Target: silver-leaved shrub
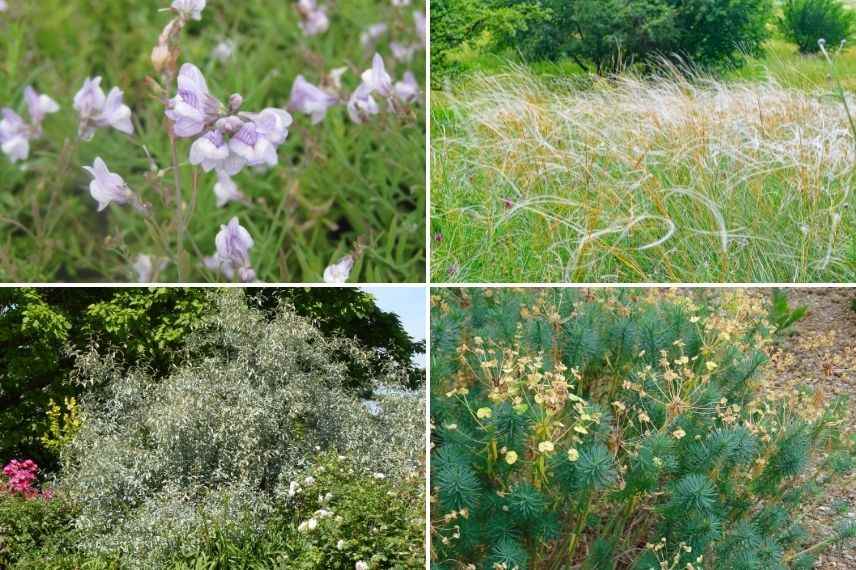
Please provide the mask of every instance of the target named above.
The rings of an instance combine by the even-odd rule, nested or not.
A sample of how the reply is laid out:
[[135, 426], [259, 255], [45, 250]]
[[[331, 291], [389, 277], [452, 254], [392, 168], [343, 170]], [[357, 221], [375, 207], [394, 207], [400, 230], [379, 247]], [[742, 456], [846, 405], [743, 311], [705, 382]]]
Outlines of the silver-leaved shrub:
[[416, 394], [377, 389], [376, 406], [367, 406], [359, 397], [343, 388], [348, 370], [344, 360], [367, 356], [352, 340], [326, 337], [313, 324], [284, 305], [272, 320], [246, 305], [237, 293], [217, 291], [217, 309], [187, 341], [188, 358], [163, 380], [156, 380], [144, 369], [125, 370], [116, 354], [100, 354], [96, 347], [79, 356], [76, 381], [87, 385], [89, 394], [83, 401], [84, 426], [63, 454], [64, 474], [60, 486], [81, 508], [75, 524], [83, 537], [80, 547], [86, 552], [121, 556], [146, 568], [177, 548], [189, 548], [206, 540], [206, 528], [213, 523], [223, 528], [240, 519], [244, 530], [248, 521], [262, 529], [269, 514], [281, 506], [294, 482], [301, 481], [317, 451], [330, 451], [346, 456], [368, 479], [380, 476], [399, 481], [419, 470], [424, 454], [424, 400]]

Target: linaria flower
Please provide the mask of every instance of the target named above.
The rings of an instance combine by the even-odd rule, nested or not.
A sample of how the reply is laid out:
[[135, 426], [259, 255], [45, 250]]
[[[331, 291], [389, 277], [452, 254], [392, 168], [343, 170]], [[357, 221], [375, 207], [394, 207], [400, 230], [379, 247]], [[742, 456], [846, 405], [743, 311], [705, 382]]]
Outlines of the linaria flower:
[[229, 150], [244, 159], [248, 164], [257, 166], [264, 165], [274, 166], [277, 162], [276, 148], [266, 136], [259, 132], [255, 123], [247, 122], [242, 127], [229, 141]]
[[398, 100], [404, 103], [413, 103], [418, 100], [420, 93], [420, 88], [413, 73], [409, 71], [407, 71], [404, 76], [403, 80], [396, 82], [394, 89], [395, 95]]
[[217, 120], [219, 116], [221, 105], [219, 101], [209, 93], [206, 81], [200, 70], [194, 65], [190, 63], [184, 63], [180, 69], [178, 79], [178, 92], [175, 98], [169, 100], [166, 115], [174, 123], [173, 130], [176, 136], [184, 138], [195, 136], [201, 133], [208, 126]]
[[133, 134], [133, 126], [130, 119], [131, 111], [129, 107], [123, 104], [123, 92], [117, 87], [113, 87], [106, 97], [100, 86], [102, 78], [100, 76], [93, 78], [87, 78], [83, 86], [74, 97], [74, 108], [79, 112], [79, 137], [86, 142], [92, 139], [97, 128], [103, 128], [112, 127], [127, 134]]
[[84, 166], [83, 168], [92, 175], [93, 179], [90, 184], [90, 194], [98, 203], [98, 212], [102, 211], [109, 205], [114, 202], [121, 205], [126, 204], [133, 204], [138, 210], [144, 210], [143, 205], [119, 175], [109, 171], [105, 163], [100, 157], [96, 157], [93, 166]]
[[237, 217], [232, 217], [228, 224], [222, 226], [215, 239], [216, 251], [214, 255], [204, 260], [205, 266], [213, 270], [218, 270], [231, 280], [237, 276], [242, 282], [250, 282], [255, 280], [255, 273], [251, 266], [249, 255], [249, 250], [254, 246], [254, 241], [247, 230], [241, 226]]
[[230, 38], [219, 42], [212, 51], [212, 57], [221, 62], [225, 62], [232, 58], [235, 48], [235, 43]]
[[325, 283], [345, 283], [349, 277], [354, 265], [354, 260], [352, 255], [347, 255], [338, 262], [327, 267], [324, 272], [323, 278]]
[[16, 113], [11, 109], [3, 107], [2, 112], [3, 117], [0, 121], [0, 148], [4, 154], [8, 156], [12, 163], [22, 160], [26, 160], [29, 154], [29, 142], [31, 134], [29, 125]]
[[392, 79], [386, 70], [383, 58], [377, 52], [372, 59], [372, 68], [364, 72], [361, 77], [363, 84], [368, 86], [372, 92], [376, 92], [385, 97], [389, 97], [393, 95], [393, 90]]
[[353, 92], [347, 104], [347, 108], [349, 116], [353, 122], [359, 124], [364, 123], [370, 116], [379, 114], [379, 108], [376, 101], [372, 96], [372, 88], [368, 85], [363, 83]]
[[360, 41], [363, 48], [367, 50], [372, 48], [382, 35], [388, 31], [388, 25], [382, 22], [371, 25], [361, 33]]
[[390, 48], [394, 58], [398, 61], [404, 63], [409, 63], [412, 59], [415, 53], [420, 46], [415, 44], [403, 44], [399, 42], [390, 42]]
[[218, 180], [214, 187], [214, 191], [216, 198], [216, 203], [217, 207], [223, 207], [228, 203], [234, 201], [245, 201], [246, 198], [242, 192], [240, 192], [237, 186], [230, 176], [224, 172], [218, 170], [217, 174]]
[[427, 25], [425, 13], [421, 11], [414, 11], [413, 16], [417, 35], [419, 38], [422, 45], [426, 45], [426, 41], [427, 37], [426, 32]]
[[235, 174], [244, 166], [244, 161], [240, 157], [230, 160], [231, 155], [228, 144], [222, 132], [218, 129], [212, 129], [199, 138], [190, 147], [189, 162], [194, 165], [201, 165], [204, 171], [208, 172], [215, 168], [230, 174]]
[[10, 108], [3, 108], [0, 123], [0, 148], [10, 159], [14, 163], [20, 160], [26, 160], [29, 154], [30, 146], [30, 141], [40, 137], [42, 133], [42, 123], [46, 114], [58, 112], [59, 106], [55, 101], [46, 95], [37, 93], [31, 86], [27, 86], [24, 91], [25, 100], [30, 118], [30, 124]]
[[298, 75], [295, 79], [291, 92], [289, 104], [289, 109], [306, 114], [311, 116], [312, 124], [319, 124], [324, 118], [328, 109], [338, 103], [339, 98], [306, 81], [302, 75]]
[[191, 18], [194, 20], [201, 20], [201, 14], [206, 6], [206, 0], [173, 0], [171, 7], [174, 10], [182, 17], [187, 18]]
[[149, 283], [153, 282], [159, 272], [163, 270], [168, 263], [168, 260], [151, 256], [145, 254], [141, 254], [136, 257], [132, 267], [137, 275], [137, 281], [140, 283]]
[[326, 12], [326, 7], [322, 6], [318, 6], [316, 0], [298, 0], [296, 7], [301, 19], [299, 26], [306, 36], [314, 36], [326, 32], [329, 27], [329, 19]]
[[8, 7], [8, 6], [5, 0], [0, 0], [0, 12], [3, 12], [7, 11]]

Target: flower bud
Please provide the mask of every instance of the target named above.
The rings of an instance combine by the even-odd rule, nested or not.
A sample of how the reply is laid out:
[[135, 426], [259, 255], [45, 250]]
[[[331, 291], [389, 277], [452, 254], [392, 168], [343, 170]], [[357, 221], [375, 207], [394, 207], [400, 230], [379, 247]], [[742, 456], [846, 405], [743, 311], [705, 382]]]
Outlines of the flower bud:
[[169, 50], [167, 46], [160, 44], [153, 49], [151, 55], [151, 61], [155, 69], [158, 73], [162, 72], [165, 64], [169, 58]]

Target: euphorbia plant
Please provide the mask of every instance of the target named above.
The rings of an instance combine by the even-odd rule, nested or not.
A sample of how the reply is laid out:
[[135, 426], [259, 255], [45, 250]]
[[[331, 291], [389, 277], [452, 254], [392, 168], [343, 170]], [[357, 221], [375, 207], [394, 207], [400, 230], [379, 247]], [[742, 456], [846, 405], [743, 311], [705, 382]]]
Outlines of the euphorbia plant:
[[[821, 547], [854, 534], [853, 526], [842, 526], [838, 534], [820, 543], [810, 545], [798, 516], [801, 504], [828, 477], [807, 477], [807, 466], [821, 446], [832, 446], [843, 415], [841, 402], [825, 407], [805, 393], [778, 398], [764, 387], [765, 352], [775, 331], [766, 318], [768, 308], [761, 298], [737, 292], [725, 293], [710, 301], [673, 294], [602, 293], [594, 295], [565, 290], [526, 292], [470, 290], [436, 296], [432, 324], [432, 417], [433, 421], [432, 488], [433, 557], [438, 568], [474, 564], [487, 568], [802, 568]], [[843, 461], [839, 471], [853, 464]], [[851, 449], [835, 451], [849, 456]]]

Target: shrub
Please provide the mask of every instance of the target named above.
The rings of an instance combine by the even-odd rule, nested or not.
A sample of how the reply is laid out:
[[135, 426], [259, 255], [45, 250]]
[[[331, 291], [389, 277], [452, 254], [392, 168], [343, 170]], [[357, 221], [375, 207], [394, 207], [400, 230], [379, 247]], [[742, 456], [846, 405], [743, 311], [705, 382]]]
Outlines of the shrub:
[[74, 547], [74, 539], [73, 522], [76, 511], [71, 503], [58, 496], [48, 500], [44, 498], [28, 498], [19, 494], [0, 493], [0, 568], [57, 568], [56, 560], [62, 551], [71, 551]]
[[[629, 62], [640, 62], [647, 65], [660, 58], [680, 57], [702, 66], [734, 65], [742, 63], [745, 54], [759, 54], [768, 35], [767, 25], [773, 14], [773, 3], [769, 0], [724, 0], [717, 2], [698, 0], [495, 0], [487, 3], [493, 13], [513, 8], [517, 13], [526, 15], [526, 19], [518, 18], [517, 25], [507, 25], [502, 17], [497, 20], [503, 25], [495, 25], [491, 20], [481, 25], [489, 29], [502, 47], [509, 47], [529, 58], [556, 60], [568, 57], [576, 59], [584, 68], [592, 64], [597, 71], [614, 71]], [[483, 13], [456, 11], [452, 27], [443, 19], [434, 20], [432, 3], [432, 42], [435, 37], [445, 39], [450, 30], [465, 30], [481, 22]]]
[[708, 301], [659, 292], [581, 292], [566, 289], [522, 292], [471, 289], [434, 296], [432, 314], [432, 500], [433, 556], [439, 568], [455, 568], [455, 564], [513, 568], [539, 567], [546, 561], [556, 567], [608, 568], [788, 568], [819, 550], [805, 545], [806, 533], [794, 517], [825, 477], [800, 478], [816, 451], [842, 441], [836, 430], [847, 409], [844, 401], [825, 407], [805, 392], [776, 398], [760, 395], [761, 375], [772, 328], [765, 318], [769, 309], [760, 298], [732, 290]]
[[270, 317], [245, 305], [237, 291], [217, 296], [217, 308], [186, 340], [188, 357], [166, 377], [155, 382], [143, 368], [125, 371], [114, 356], [90, 352], [80, 356], [77, 381], [89, 389], [81, 404], [85, 420], [73, 442], [64, 451], [64, 470], [61, 486], [80, 504], [81, 512], [75, 524], [82, 530], [81, 547], [89, 554], [122, 555], [129, 565], [150, 566], [178, 551], [196, 548], [207, 540], [204, 532], [206, 521], [222, 521], [221, 529], [257, 534], [274, 510], [276, 491], [305, 469], [316, 448], [349, 455], [360, 472], [382, 471], [398, 481], [420, 467], [425, 425], [420, 398], [409, 395], [377, 396], [384, 411], [375, 417], [356, 396], [342, 388], [347, 381], [347, 364], [335, 356], [346, 353], [357, 359], [362, 351], [352, 341], [326, 336], [286, 305]]
[[783, 14], [778, 21], [779, 27], [784, 36], [790, 41], [796, 44], [801, 53], [816, 53], [820, 51], [819, 40], [823, 39], [831, 46], [836, 46], [851, 38], [856, 20], [856, 14], [844, 6], [840, 0], [786, 0], [782, 8]]

